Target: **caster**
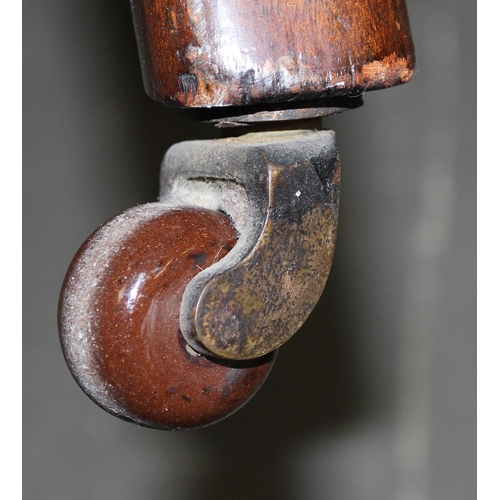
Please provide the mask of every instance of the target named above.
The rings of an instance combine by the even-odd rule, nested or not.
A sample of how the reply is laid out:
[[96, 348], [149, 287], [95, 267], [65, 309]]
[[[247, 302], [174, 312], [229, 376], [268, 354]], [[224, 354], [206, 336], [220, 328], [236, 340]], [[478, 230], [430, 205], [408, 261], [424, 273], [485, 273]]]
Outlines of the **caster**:
[[[60, 294], [60, 336], [67, 363], [79, 385], [97, 404], [116, 416], [142, 425], [163, 429], [184, 429], [204, 426], [228, 416], [252, 397], [268, 375], [279, 349], [304, 323], [323, 291], [332, 264], [337, 230], [340, 166], [333, 132], [322, 130], [321, 118], [360, 106], [365, 91], [387, 88], [410, 81], [414, 70], [414, 49], [404, 0], [359, 0], [311, 1], [260, 0], [254, 3], [229, 0], [130, 0], [146, 92], [153, 99], [168, 106], [190, 109], [203, 121], [234, 132], [231, 138], [175, 144], [167, 153], [161, 168], [160, 202], [131, 209], [104, 224], [85, 243], [73, 261]], [[253, 133], [240, 132], [251, 125]]]
[[256, 360], [231, 362], [218, 359], [194, 351], [180, 334], [179, 313], [184, 289], [191, 279], [206, 267], [225, 257], [235, 244], [237, 235], [228, 217], [212, 211], [196, 208], [177, 209], [157, 203], [131, 209], [105, 223], [83, 245], [70, 266], [63, 289], [59, 316], [61, 341], [68, 364], [77, 382], [88, 396], [107, 411], [123, 419], [154, 428], [171, 429], [200, 427], [216, 422], [237, 410], [253, 396], [267, 376], [273, 364], [276, 351]]
[[248, 134], [238, 138], [187, 142], [174, 145], [167, 153], [162, 167], [160, 202], [135, 207], [106, 222], [84, 243], [70, 266], [61, 293], [59, 315], [60, 338], [68, 366], [80, 387], [93, 401], [112, 414], [141, 425], [162, 429], [185, 429], [209, 425], [233, 413], [255, 394], [271, 370], [278, 348], [295, 333], [313, 309], [324, 288], [332, 262], [337, 221], [340, 168], [332, 131], [295, 131]]

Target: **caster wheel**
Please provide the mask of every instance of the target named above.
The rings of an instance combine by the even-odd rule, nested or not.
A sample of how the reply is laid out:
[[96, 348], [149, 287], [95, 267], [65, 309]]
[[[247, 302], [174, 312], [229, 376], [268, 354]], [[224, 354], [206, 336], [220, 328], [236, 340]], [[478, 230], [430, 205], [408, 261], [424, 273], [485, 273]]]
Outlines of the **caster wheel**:
[[197, 353], [185, 341], [179, 329], [179, 312], [185, 287], [196, 274], [224, 257], [236, 243], [237, 235], [228, 218], [217, 212], [195, 208], [174, 208], [154, 202], [131, 209], [105, 223], [84, 243], [71, 264], [62, 289], [59, 310], [59, 331], [64, 354], [69, 367], [78, 384], [91, 399], [107, 411], [123, 419], [153, 428], [172, 430], [202, 427], [223, 419], [244, 405], [262, 385], [274, 362], [276, 351], [256, 360], [240, 362], [228, 362]]

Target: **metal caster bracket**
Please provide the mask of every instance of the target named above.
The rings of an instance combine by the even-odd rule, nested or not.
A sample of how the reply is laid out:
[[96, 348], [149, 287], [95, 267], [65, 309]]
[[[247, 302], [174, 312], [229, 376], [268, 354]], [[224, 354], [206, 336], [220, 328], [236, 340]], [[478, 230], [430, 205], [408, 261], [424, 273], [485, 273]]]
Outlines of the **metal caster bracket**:
[[340, 165], [332, 131], [293, 130], [274, 132], [252, 133], [236, 138], [185, 142], [174, 145], [166, 154], [162, 167], [160, 201], [177, 206], [192, 205], [224, 212], [231, 217], [240, 236], [235, 248], [223, 259], [198, 274], [187, 286], [181, 306], [181, 330], [187, 342], [197, 351], [226, 359], [241, 360], [262, 356], [281, 346], [300, 328], [318, 301], [326, 283], [333, 259], [338, 213]]

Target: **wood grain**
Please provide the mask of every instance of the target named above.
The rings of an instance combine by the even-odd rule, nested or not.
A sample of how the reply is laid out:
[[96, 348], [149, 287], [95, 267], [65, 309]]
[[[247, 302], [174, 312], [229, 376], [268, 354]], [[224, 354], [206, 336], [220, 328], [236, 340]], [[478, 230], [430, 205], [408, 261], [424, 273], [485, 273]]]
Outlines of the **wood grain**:
[[405, 0], [131, 0], [145, 87], [149, 96], [165, 105], [181, 107], [202, 107], [244, 105], [267, 102], [272, 103], [316, 98], [359, 94], [365, 91], [390, 87], [409, 81], [413, 74], [415, 58]]

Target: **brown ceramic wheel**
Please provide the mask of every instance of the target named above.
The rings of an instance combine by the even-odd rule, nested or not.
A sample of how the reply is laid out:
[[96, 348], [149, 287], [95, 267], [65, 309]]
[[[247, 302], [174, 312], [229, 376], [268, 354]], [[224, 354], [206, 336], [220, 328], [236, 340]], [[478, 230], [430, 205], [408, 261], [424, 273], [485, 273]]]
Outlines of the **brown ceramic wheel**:
[[157, 203], [134, 208], [112, 219], [96, 231], [84, 244], [72, 262], [61, 293], [59, 316], [60, 335], [64, 353], [72, 374], [88, 396], [107, 411], [121, 418], [146, 426], [163, 429], [179, 429], [205, 426], [224, 418], [238, 409], [252, 397], [268, 375], [275, 358], [274, 353], [250, 362], [227, 363], [199, 354], [187, 345], [179, 329], [179, 310], [185, 286], [198, 272], [224, 257], [236, 242], [236, 233], [228, 218], [219, 213], [197, 208], [173, 208]]

